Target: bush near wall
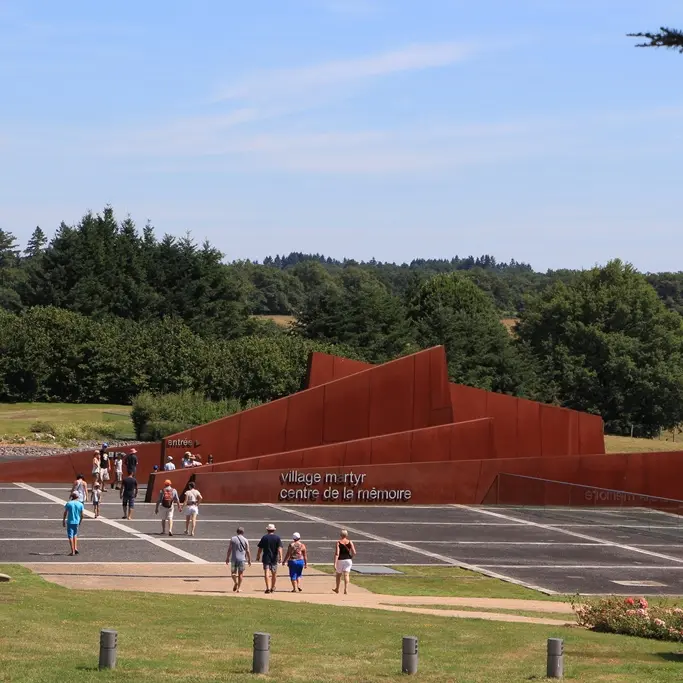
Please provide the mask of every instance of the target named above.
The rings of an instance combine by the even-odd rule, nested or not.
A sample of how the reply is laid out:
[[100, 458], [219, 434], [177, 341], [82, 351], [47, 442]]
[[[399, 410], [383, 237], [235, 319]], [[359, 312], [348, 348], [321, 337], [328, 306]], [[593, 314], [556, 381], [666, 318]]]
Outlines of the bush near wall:
[[646, 598], [607, 597], [584, 603], [573, 602], [573, 606], [579, 625], [595, 631], [621, 634], [668, 641], [683, 642], [683, 609], [678, 607], [650, 606]]

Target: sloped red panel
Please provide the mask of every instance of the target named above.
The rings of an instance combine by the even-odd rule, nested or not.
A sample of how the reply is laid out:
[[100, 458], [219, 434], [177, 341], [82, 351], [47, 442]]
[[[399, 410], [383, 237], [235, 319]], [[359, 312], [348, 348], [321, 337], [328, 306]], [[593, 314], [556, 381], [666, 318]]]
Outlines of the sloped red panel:
[[452, 491], [452, 495], [451, 502], [461, 504], [475, 504], [478, 502], [477, 493], [481, 477], [482, 461], [473, 460], [454, 463], [457, 467], [452, 474], [452, 478], [450, 484]]
[[567, 454], [580, 454], [580, 443], [579, 420], [579, 414], [577, 411], [567, 410], [569, 421], [568, 437]]
[[267, 458], [257, 458], [257, 469], [275, 469], [282, 470], [300, 468], [303, 466], [304, 456], [302, 451], [291, 451], [274, 455]]
[[333, 379], [338, 379], [349, 376], [370, 368], [374, 367], [372, 364], [336, 356], [332, 356], [333, 364]]
[[414, 357], [414, 378], [413, 382], [414, 390], [412, 424], [417, 425], [431, 425], [432, 415], [431, 381], [430, 370], [430, 358], [428, 354], [416, 354]]
[[518, 420], [517, 407], [517, 398], [493, 392], [487, 392], [487, 400], [486, 411], [488, 416], [494, 418], [494, 446], [496, 457], [503, 458], [517, 457], [517, 424]]
[[487, 417], [487, 392], [479, 389], [463, 385], [455, 384], [450, 384], [450, 392], [453, 408], [454, 422], [462, 422]]
[[580, 459], [574, 455], [570, 456], [558, 456], [550, 458], [540, 458], [537, 469], [537, 476], [544, 479], [562, 482], [575, 482], [579, 481], [579, 475]]
[[569, 454], [570, 432], [570, 422], [569, 411], [557, 407], [546, 405], [541, 405], [542, 448], [543, 450], [542, 456], [556, 456]]
[[429, 421], [425, 424], [413, 425], [413, 413], [415, 360], [413, 356], [409, 356], [404, 359], [381, 366], [367, 373], [370, 379], [369, 435], [387, 434], [407, 430], [412, 428], [429, 426]]
[[331, 443], [364, 438], [369, 436], [370, 378], [370, 374], [375, 370], [369, 370], [323, 386], [324, 394], [324, 408], [323, 439], [324, 443]]
[[432, 425], [448, 424], [453, 422], [453, 409], [448, 378], [448, 366], [444, 347], [435, 347], [422, 352], [428, 355], [430, 363], [430, 396], [431, 418], [429, 424], [415, 424], [416, 428]]
[[413, 431], [411, 442], [411, 462], [446, 461], [452, 459], [451, 434], [456, 425], [443, 425], [435, 427]]
[[603, 421], [600, 416], [583, 413], [579, 413], [579, 450], [581, 454], [596, 454], [605, 452], [603, 425]]
[[623, 490], [628, 459], [628, 454], [613, 454], [614, 457], [608, 459], [597, 458], [589, 456], [580, 456], [580, 463], [577, 483], [595, 486], [603, 488], [618, 490]]
[[517, 453], [519, 457], [528, 457], [539, 456], [542, 454], [541, 431], [541, 404], [524, 399], [517, 399]]
[[[640, 493], [679, 500], [683, 500], [683, 494], [681, 490], [681, 482], [683, 478], [683, 452], [648, 453], [642, 453], [642, 482], [640, 488], [634, 490]], [[600, 457], [608, 457], [613, 454], [608, 454]]]
[[289, 402], [299, 397], [295, 395], [290, 397], [260, 406], [258, 408], [246, 411], [240, 414], [240, 419], [237, 452], [240, 458], [250, 457], [270, 453], [278, 453], [285, 450], [285, 434]]
[[312, 352], [309, 358], [308, 371], [308, 375], [306, 384], [307, 388], [315, 387], [334, 380], [334, 357], [330, 355], [318, 352]]
[[285, 441], [285, 450], [302, 449], [321, 445], [323, 440], [324, 390], [321, 386], [307, 391], [302, 392], [291, 397], [288, 406], [288, 410]]
[[493, 442], [495, 424], [493, 419], [487, 418], [454, 424], [451, 429], [451, 460], [472, 460], [487, 459], [493, 457], [495, 452]]
[[645, 455], [641, 453], [630, 453], [626, 463], [626, 467], [623, 479], [623, 490], [628, 491], [643, 491], [646, 487], [645, 476]]
[[372, 448], [370, 439], [364, 439], [366, 440], [348, 442], [346, 445], [346, 449], [344, 459], [344, 465], [347, 466], [370, 465], [372, 457]]
[[402, 463], [410, 462], [411, 458], [411, 452], [412, 432], [401, 432], [403, 433], [393, 434], [371, 440], [371, 465]]
[[[303, 460], [301, 466], [309, 468], [316, 467], [330, 467], [343, 466], [345, 463], [345, 456], [347, 448], [346, 443], [338, 443], [310, 449], [303, 451]], [[268, 459], [264, 458], [264, 470], [266, 465], [270, 467], [265, 461]]]

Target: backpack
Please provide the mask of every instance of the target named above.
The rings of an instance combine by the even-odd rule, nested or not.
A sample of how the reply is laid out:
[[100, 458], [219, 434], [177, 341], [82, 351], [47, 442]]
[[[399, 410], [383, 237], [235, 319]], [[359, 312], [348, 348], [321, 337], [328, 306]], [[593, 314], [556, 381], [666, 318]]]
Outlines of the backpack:
[[171, 508], [173, 504], [174, 498], [174, 492], [172, 488], [164, 488], [163, 492], [162, 501], [162, 506], [165, 508]]

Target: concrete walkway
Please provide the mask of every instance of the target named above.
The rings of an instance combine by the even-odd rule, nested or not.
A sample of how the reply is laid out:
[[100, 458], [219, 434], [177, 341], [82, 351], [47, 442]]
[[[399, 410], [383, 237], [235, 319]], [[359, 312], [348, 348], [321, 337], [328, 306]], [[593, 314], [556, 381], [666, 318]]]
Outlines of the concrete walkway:
[[[259, 567], [253, 566], [246, 570], [241, 594], [233, 592], [229, 569], [224, 564], [132, 563], [111, 564], [107, 563], [47, 562], [43, 563], [29, 563], [24, 565], [47, 580], [68, 588], [82, 590], [119, 590], [168, 594], [220, 596], [237, 599], [244, 597], [291, 602], [378, 609], [446, 617], [469, 618], [560, 626], [574, 623], [571, 606], [566, 603], [534, 600], [382, 595], [373, 593], [352, 583], [348, 595], [333, 593], [334, 577], [318, 570], [307, 569], [302, 584], [304, 592], [293, 594], [285, 566], [278, 577], [276, 593], [264, 594], [265, 584]], [[526, 612], [544, 612], [568, 615], [566, 620], [491, 612], [458, 610], [459, 607]], [[429, 609], [430, 604], [440, 608]]]

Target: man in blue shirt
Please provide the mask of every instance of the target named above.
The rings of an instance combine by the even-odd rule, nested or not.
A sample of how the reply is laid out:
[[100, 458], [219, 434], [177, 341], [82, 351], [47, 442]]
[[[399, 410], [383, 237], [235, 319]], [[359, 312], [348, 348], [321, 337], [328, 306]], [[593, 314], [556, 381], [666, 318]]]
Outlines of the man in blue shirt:
[[266, 588], [265, 593], [267, 594], [275, 592], [277, 573], [277, 569], [282, 560], [283, 545], [279, 536], [275, 534], [276, 528], [274, 524], [268, 524], [266, 528], [267, 534], [262, 537], [258, 545], [257, 558], [257, 562], [263, 560], [264, 577]]
[[84, 509], [84, 505], [80, 502], [78, 492], [73, 492], [69, 501], [65, 504], [63, 516], [63, 525], [67, 530], [67, 536], [69, 540], [71, 551], [69, 554], [71, 556], [79, 554], [78, 547], [78, 529], [83, 517]]

